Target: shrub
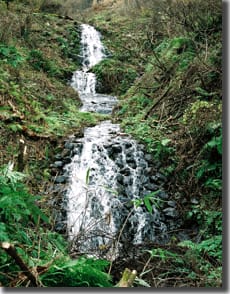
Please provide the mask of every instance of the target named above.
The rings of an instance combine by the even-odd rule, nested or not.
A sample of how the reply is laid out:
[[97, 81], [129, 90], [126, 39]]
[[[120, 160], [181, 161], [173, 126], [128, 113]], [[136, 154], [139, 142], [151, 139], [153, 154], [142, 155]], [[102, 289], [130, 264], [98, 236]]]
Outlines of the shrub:
[[55, 0], [43, 0], [42, 5], [41, 3], [40, 10], [43, 12], [52, 13], [56, 13], [61, 12], [61, 11], [63, 7], [61, 1]]
[[60, 74], [60, 73], [59, 69], [55, 66], [54, 62], [49, 60], [44, 57], [42, 51], [38, 50], [31, 50], [27, 59], [30, 64], [35, 70], [47, 72], [50, 76], [52, 76]]
[[4, 44], [0, 44], [0, 60], [9, 64], [14, 67], [17, 67], [23, 60], [23, 58], [16, 48], [13, 46], [8, 46]]
[[99, 92], [105, 93], [109, 93], [124, 94], [128, 89], [137, 76], [137, 72], [130, 66], [125, 65], [119, 61], [116, 60], [111, 58], [108, 58], [93, 67], [92, 71], [96, 74], [98, 83], [97, 87]]

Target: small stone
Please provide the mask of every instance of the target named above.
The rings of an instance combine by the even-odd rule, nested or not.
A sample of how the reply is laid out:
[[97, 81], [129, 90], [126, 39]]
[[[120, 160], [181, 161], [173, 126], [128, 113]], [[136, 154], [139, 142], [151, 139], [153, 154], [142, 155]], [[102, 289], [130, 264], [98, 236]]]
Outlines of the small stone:
[[146, 154], [144, 158], [145, 158], [146, 161], [150, 161], [151, 163], [152, 159], [152, 155], [150, 154]]
[[172, 200], [168, 201], [167, 203], [170, 207], [174, 207], [174, 209], [177, 205], [175, 201], [170, 201]]
[[63, 167], [64, 164], [63, 161], [55, 161], [53, 165], [53, 167], [59, 168]]
[[178, 212], [174, 209], [176, 208], [170, 207], [165, 209], [164, 208], [163, 212], [165, 215], [173, 218], [178, 217]]
[[169, 198], [169, 196], [165, 191], [161, 191], [156, 195], [162, 199], [166, 199], [165, 200]]
[[65, 183], [67, 180], [67, 176], [61, 175], [62, 176], [57, 176], [55, 179], [55, 183]]
[[73, 150], [76, 145], [76, 144], [70, 142], [66, 142], [65, 145], [64, 145], [66, 149]]

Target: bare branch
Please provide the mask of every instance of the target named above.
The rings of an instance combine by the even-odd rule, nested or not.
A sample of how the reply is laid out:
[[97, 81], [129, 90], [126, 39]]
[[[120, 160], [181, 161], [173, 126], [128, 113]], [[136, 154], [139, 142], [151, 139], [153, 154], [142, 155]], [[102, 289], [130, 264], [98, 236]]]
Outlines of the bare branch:
[[8, 242], [2, 242], [0, 246], [1, 248], [5, 250], [7, 254], [11, 256], [15, 261], [16, 263], [24, 273], [31, 282], [33, 286], [37, 286], [35, 287], [41, 286], [41, 284], [37, 277], [32, 271], [24, 262], [20, 256], [18, 254], [14, 246]]

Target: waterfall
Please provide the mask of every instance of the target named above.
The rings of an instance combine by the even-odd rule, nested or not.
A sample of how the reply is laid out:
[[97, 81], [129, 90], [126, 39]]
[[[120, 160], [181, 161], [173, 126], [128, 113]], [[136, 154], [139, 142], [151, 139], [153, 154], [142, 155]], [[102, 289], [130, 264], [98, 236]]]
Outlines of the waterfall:
[[90, 69], [101, 61], [106, 57], [104, 48], [102, 44], [99, 32], [95, 30], [95, 28], [91, 26], [86, 24], [81, 24], [81, 31], [82, 33], [81, 37], [82, 57], [82, 70], [78, 70], [74, 72], [71, 83], [71, 86], [79, 92], [81, 100], [83, 104], [81, 111], [86, 112], [95, 112], [102, 113], [106, 114], [111, 112], [113, 107], [117, 102], [116, 98], [112, 96], [100, 94], [96, 93], [96, 78], [94, 73], [90, 72]]
[[[104, 121], [96, 126], [85, 129], [83, 138], [72, 139], [73, 149], [71, 162], [63, 167], [69, 178], [66, 195], [67, 203], [67, 223], [69, 240], [78, 251], [96, 256], [103, 256], [113, 260], [121, 250], [129, 250], [129, 246], [141, 244], [147, 241], [158, 241], [167, 240], [167, 230], [173, 227], [172, 220], [174, 211], [171, 206], [165, 208], [165, 203], [169, 203], [168, 196], [163, 190], [162, 185], [164, 180], [161, 174], [153, 176], [151, 172], [154, 168], [151, 160], [151, 156], [145, 153], [143, 145], [139, 144], [128, 135], [121, 133], [120, 126], [109, 121]], [[103, 95], [96, 93], [95, 88], [96, 79], [94, 74], [89, 72], [90, 68], [105, 58], [104, 48], [100, 39], [100, 35], [93, 27], [84, 24], [81, 26], [82, 32], [82, 50], [83, 62], [81, 71], [77, 71], [73, 74], [72, 85], [79, 92], [83, 105], [81, 111], [94, 111], [104, 113], [110, 113], [116, 102], [116, 98], [111, 96]], [[148, 199], [148, 210], [145, 204]]]

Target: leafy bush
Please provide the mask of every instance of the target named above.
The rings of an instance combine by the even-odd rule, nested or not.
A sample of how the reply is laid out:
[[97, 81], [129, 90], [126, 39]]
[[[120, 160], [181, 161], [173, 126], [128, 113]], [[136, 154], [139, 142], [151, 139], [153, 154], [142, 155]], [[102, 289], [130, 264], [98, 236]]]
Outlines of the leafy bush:
[[0, 44], [0, 60], [1, 60], [9, 64], [14, 67], [16, 67], [24, 60], [22, 56], [19, 53], [17, 49], [13, 46], [8, 46], [4, 44]]
[[4, 230], [5, 234], [1, 235], [1, 241], [10, 241], [14, 236], [15, 228], [13, 224], [17, 224], [21, 228], [27, 227], [30, 222], [38, 225], [39, 220], [41, 219], [47, 223], [48, 219], [42, 211], [38, 207], [35, 203], [39, 200], [39, 197], [32, 197], [26, 190], [24, 185], [20, 183], [21, 179], [25, 177], [25, 175], [19, 172], [13, 171], [13, 166], [10, 162], [8, 165], [1, 170], [0, 179], [0, 215], [1, 225]]
[[31, 50], [27, 59], [30, 64], [35, 70], [47, 72], [50, 76], [54, 76], [60, 74], [60, 73], [59, 69], [55, 66], [54, 62], [49, 60], [44, 57], [42, 51], [38, 50], [34, 49], [36, 50]]
[[79, 27], [71, 28], [71, 27], [67, 29], [65, 37], [58, 37], [57, 40], [58, 43], [61, 48], [63, 55], [64, 56], [70, 58], [80, 66], [82, 62], [80, 55], [81, 44], [80, 43], [80, 31]]
[[92, 70], [96, 75], [98, 83], [97, 87], [99, 92], [105, 93], [109, 93], [124, 94], [128, 89], [137, 76], [137, 74], [135, 70], [130, 66], [125, 65], [119, 61], [110, 58], [106, 59], [105, 59], [98, 64], [94, 66]]
[[76, 260], [70, 260], [69, 258], [65, 258], [59, 259], [52, 264], [47, 272], [40, 277], [42, 281], [46, 287], [111, 287], [110, 276], [104, 272], [103, 272], [109, 263], [106, 261], [89, 258], [81, 257]]
[[43, 12], [52, 13], [56, 13], [60, 12], [62, 8], [62, 4], [61, 1], [55, 0], [43, 0], [42, 5], [41, 3], [40, 10]]
[[[25, 187], [21, 182], [26, 176], [19, 172], [13, 171], [13, 164], [10, 163], [0, 170], [0, 227], [1, 231], [0, 242], [8, 242], [15, 245], [17, 253], [20, 257], [29, 267], [33, 267], [35, 271], [37, 270], [39, 274], [38, 278], [45, 287], [59, 286], [68, 287], [111, 287], [111, 278], [104, 271], [108, 265], [107, 261], [81, 257], [76, 260], [71, 260], [67, 251], [67, 243], [62, 236], [41, 226], [42, 223], [48, 226], [49, 220], [36, 203], [41, 199], [28, 193]], [[19, 263], [15, 263], [5, 251], [1, 251], [0, 264], [0, 268], [5, 274], [0, 276], [0, 283], [5, 286], [14, 285], [14, 287], [25, 286], [26, 281], [23, 275], [19, 274], [22, 269], [18, 267]], [[44, 270], [40, 274], [40, 268]]]

